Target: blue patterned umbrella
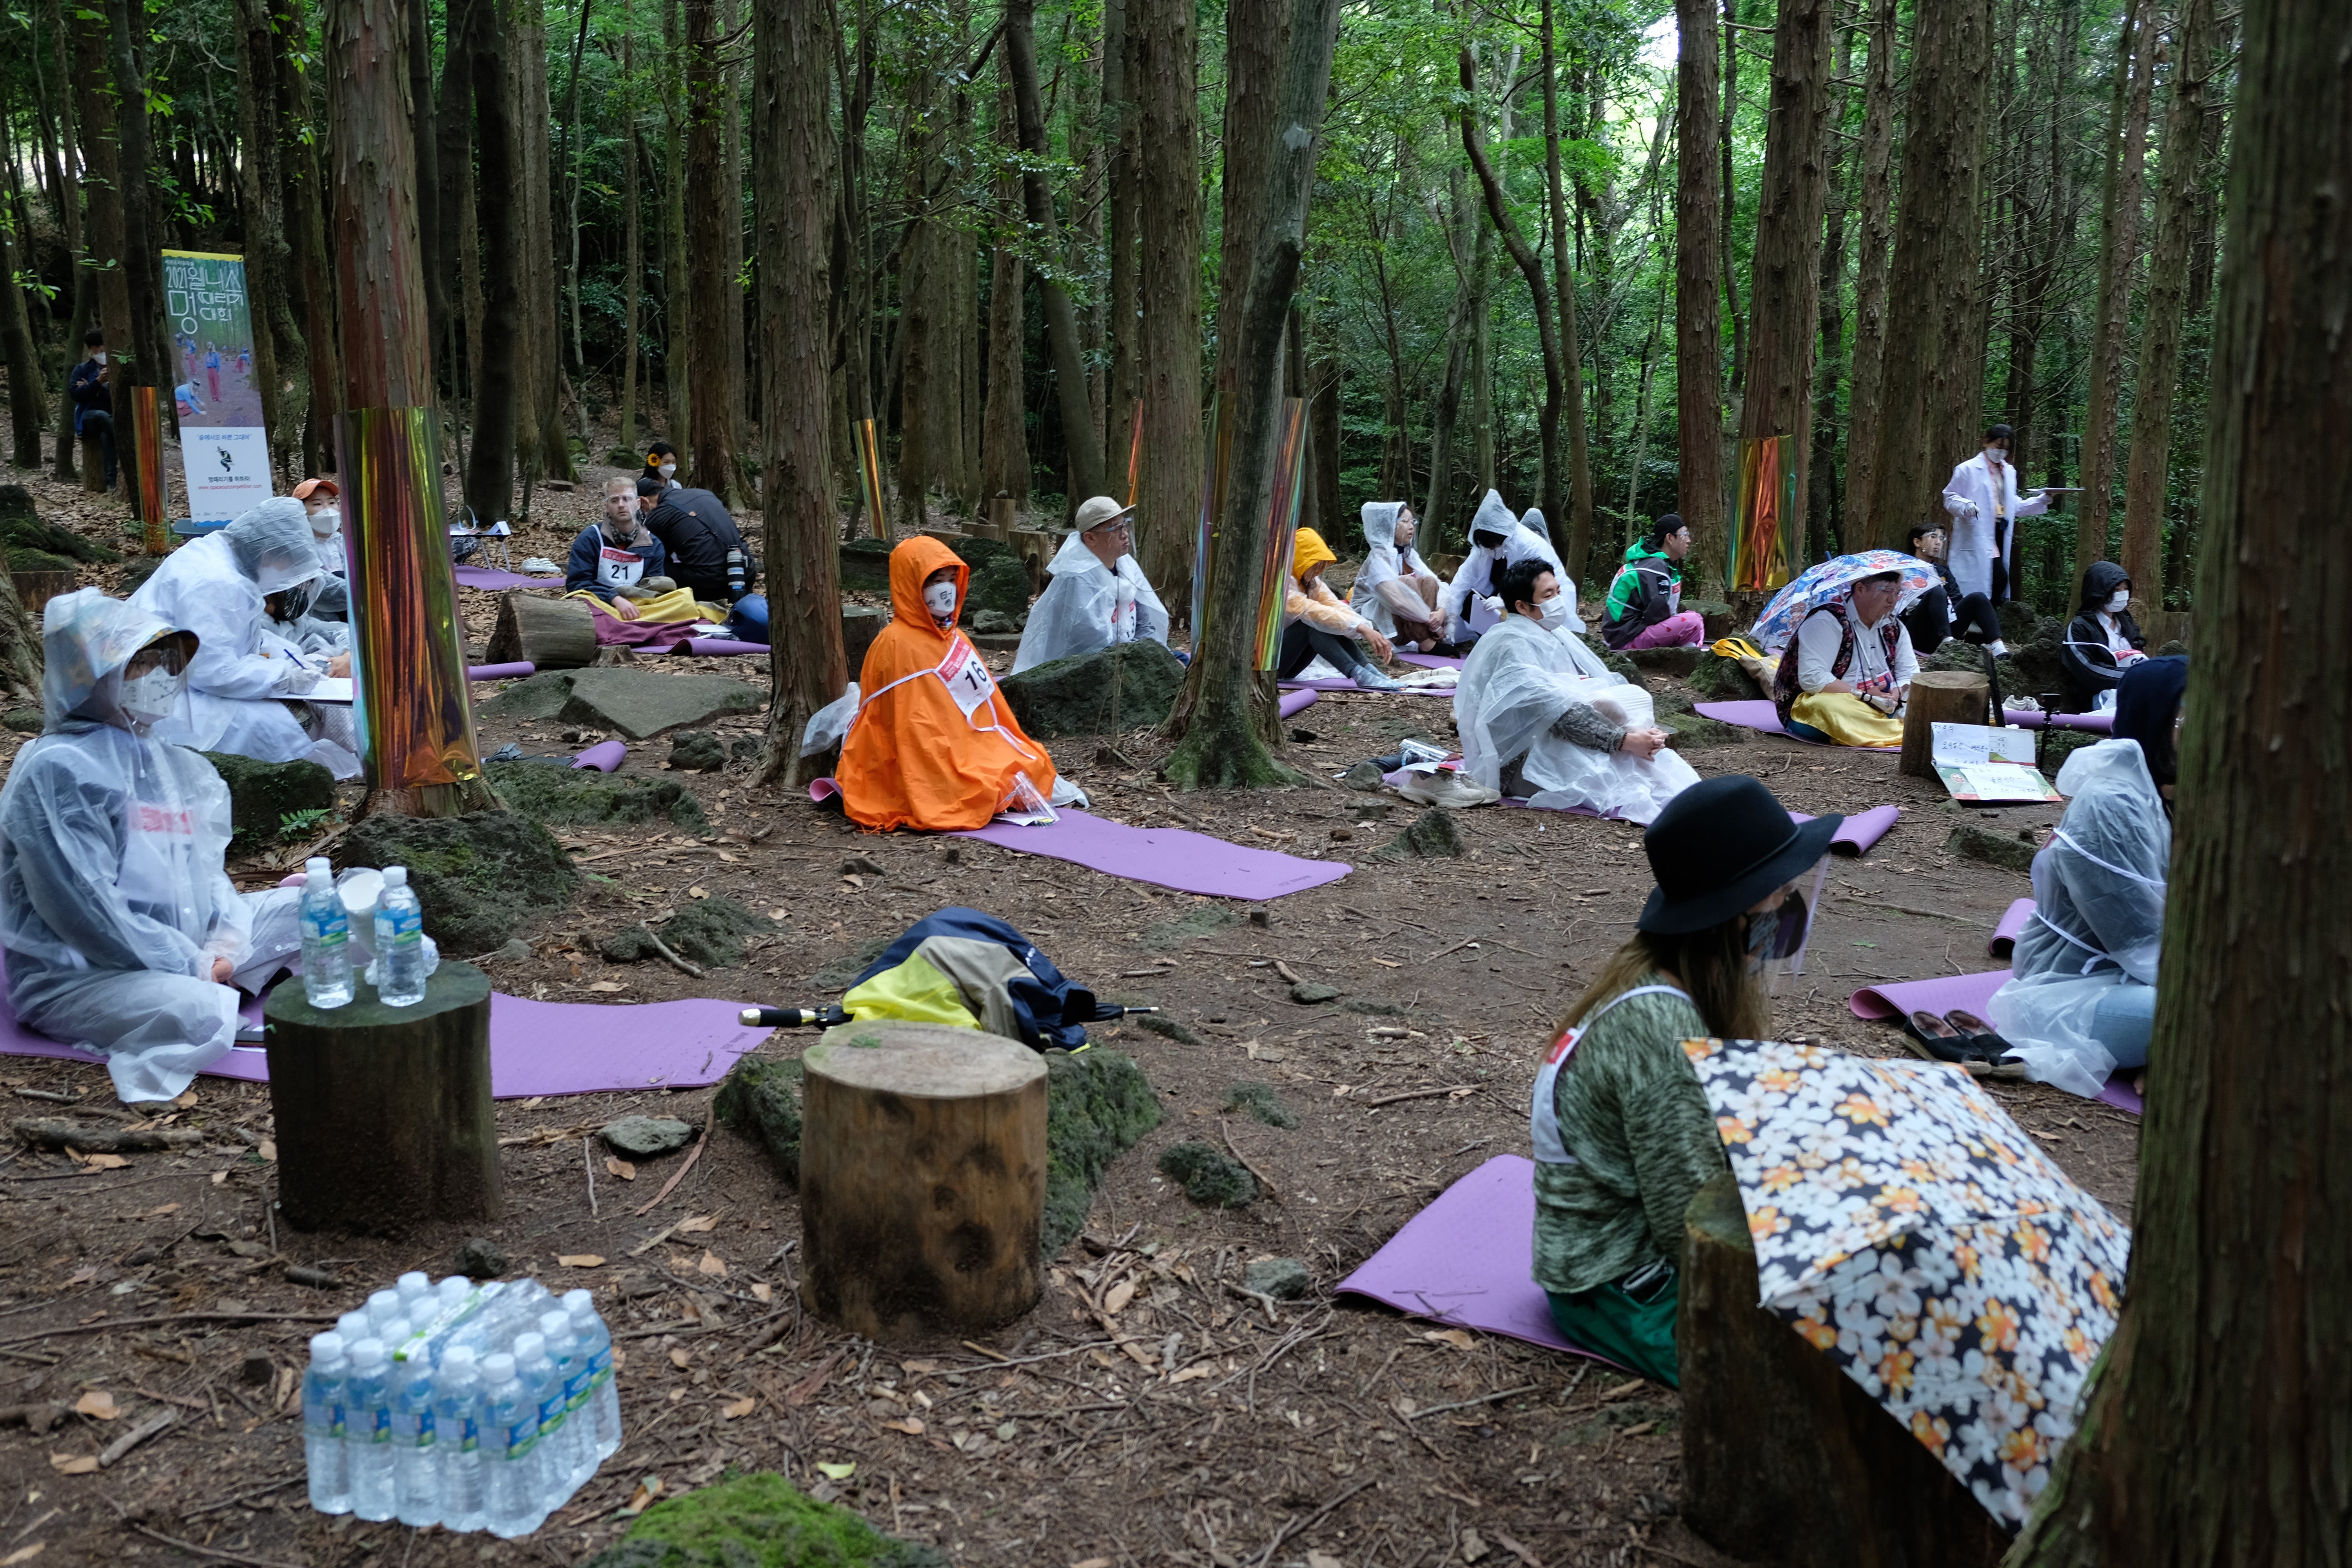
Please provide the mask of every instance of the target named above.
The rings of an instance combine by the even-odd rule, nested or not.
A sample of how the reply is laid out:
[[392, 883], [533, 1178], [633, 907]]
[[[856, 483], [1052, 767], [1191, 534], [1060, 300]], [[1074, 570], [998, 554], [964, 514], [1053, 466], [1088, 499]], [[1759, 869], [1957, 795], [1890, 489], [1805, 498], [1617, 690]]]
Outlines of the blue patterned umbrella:
[[1874, 549], [1833, 558], [1807, 569], [1778, 592], [1757, 621], [1749, 636], [1766, 653], [1776, 654], [1788, 647], [1803, 618], [1821, 605], [1836, 602], [1853, 583], [1894, 570], [1903, 574], [1897, 606], [1898, 612], [1941, 582], [1933, 564], [1895, 550]]
[[2098, 1203], [2074, 1184], [1964, 1071], [1946, 1064], [1872, 1060], [1821, 1047], [1740, 1040], [1684, 1042], [1717, 1122], [1755, 1239], [1761, 1301], [1891, 1413], [2006, 1529], [2017, 1530], [2047, 1483], [2055, 1452], [2074, 1433], [2085, 1378], [2117, 1321], [2129, 1237]]

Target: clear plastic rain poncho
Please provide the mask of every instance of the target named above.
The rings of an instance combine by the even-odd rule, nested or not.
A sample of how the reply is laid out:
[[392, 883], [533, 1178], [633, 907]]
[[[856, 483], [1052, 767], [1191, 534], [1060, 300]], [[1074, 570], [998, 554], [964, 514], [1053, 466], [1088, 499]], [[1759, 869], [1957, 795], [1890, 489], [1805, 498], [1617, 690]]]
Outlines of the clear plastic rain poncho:
[[2056, 784], [2070, 802], [2052, 839], [2036, 856], [2032, 868], [2036, 911], [2015, 942], [2012, 977], [1995, 993], [1988, 1006], [1990, 1020], [2026, 1064], [2029, 1076], [2085, 1097], [2095, 1097], [2117, 1064], [2091, 1031], [2099, 1001], [2125, 982], [2157, 984], [2172, 826], [2137, 741], [2108, 740], [2074, 752], [2063, 765]]
[[1577, 586], [1549, 538], [1545, 519], [1539, 509], [1530, 508], [1521, 518], [1518, 529], [1506, 547], [1504, 561], [1506, 570], [1526, 559], [1537, 559], [1549, 563], [1580, 630], [1582, 622], [1577, 601]]
[[0, 796], [0, 951], [5, 949], [9, 1002], [22, 1026], [105, 1055], [116, 1090], [124, 1101], [168, 1100], [234, 1045], [239, 993], [211, 979], [215, 959], [227, 959], [238, 979], [258, 984], [299, 945], [294, 889], [240, 896], [223, 870], [231, 828], [227, 788], [202, 757], [145, 733], [160, 711], [186, 707], [170, 689], [125, 691], [124, 668], [141, 648], [176, 628], [142, 609], [88, 588], [50, 601], [45, 612], [44, 734], [19, 751]]
[[307, 758], [320, 762], [341, 779], [359, 776], [359, 759], [345, 748], [326, 741], [285, 704], [314, 688], [319, 672], [267, 641], [266, 596], [320, 576], [316, 543], [301, 503], [287, 496], [264, 501], [226, 526], [174, 552], [132, 595], [131, 603], [198, 637], [200, 647], [190, 668], [187, 712], [157, 727], [158, 738], [202, 750], [222, 751], [273, 763]]
[[[1502, 619], [1507, 607], [1495, 602], [1493, 584], [1508, 565], [1526, 558], [1543, 559], [1550, 563], [1573, 607], [1575, 586], [1544, 531], [1541, 512], [1530, 509], [1525, 522], [1512, 515], [1496, 490], [1488, 489], [1471, 522], [1471, 547], [1441, 600], [1449, 616], [1451, 640], [1460, 642], [1479, 636]], [[1482, 532], [1499, 536], [1504, 542], [1497, 548], [1477, 542], [1477, 535]]]
[[1031, 609], [1011, 672], [1016, 674], [1051, 660], [1079, 656], [1139, 639], [1167, 643], [1171, 617], [1132, 554], [1121, 554], [1115, 572], [1104, 566], [1077, 532], [1071, 532], [1047, 568], [1053, 579]]
[[1430, 617], [1419, 581], [1437, 582], [1435, 575], [1411, 545], [1400, 549], [1395, 542], [1396, 524], [1407, 503], [1397, 501], [1371, 501], [1363, 504], [1360, 517], [1370, 553], [1353, 581], [1349, 600], [1350, 608], [1369, 619], [1383, 636], [1394, 637], [1397, 631], [1395, 610], [1402, 606], [1415, 621]]
[[1521, 616], [1511, 615], [1481, 637], [1464, 667], [1454, 701], [1465, 772], [1478, 784], [1499, 790], [1505, 766], [1519, 758], [1521, 777], [1534, 789], [1530, 805], [1555, 809], [1580, 809], [1647, 825], [1677, 793], [1699, 781], [1693, 768], [1668, 748], [1645, 760], [1622, 752], [1604, 752], [1551, 734], [1551, 725], [1574, 705], [1589, 706], [1611, 723], [1638, 730], [1654, 724], [1654, 706], [1647, 692], [1603, 668], [1599, 676], [1586, 675], [1573, 655], [1582, 643]]

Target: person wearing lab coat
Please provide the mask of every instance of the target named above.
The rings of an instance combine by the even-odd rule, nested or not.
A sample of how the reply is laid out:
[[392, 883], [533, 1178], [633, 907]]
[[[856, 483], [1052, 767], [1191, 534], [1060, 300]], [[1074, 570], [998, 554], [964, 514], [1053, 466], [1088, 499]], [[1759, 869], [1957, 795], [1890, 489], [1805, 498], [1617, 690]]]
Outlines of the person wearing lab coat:
[[[1948, 547], [1950, 569], [1963, 595], [1985, 594], [1994, 605], [2015, 596], [2017, 549], [2015, 525], [2019, 520], [2046, 512], [2051, 500], [2046, 491], [2021, 498], [2015, 466], [2010, 460], [2011, 427], [1997, 423], [1986, 428], [1980, 452], [1957, 465], [1944, 493], [1944, 506], [1954, 521]], [[1999, 640], [1986, 646], [1997, 656], [2008, 651]]]
[[2122, 678], [2112, 739], [2073, 752], [2061, 769], [2056, 787], [2070, 799], [2059, 826], [2033, 862], [2034, 915], [2016, 940], [2011, 978], [1993, 994], [1986, 1012], [2030, 1077], [2085, 1097], [2096, 1096], [2112, 1072], [2145, 1068], [2153, 1024], [2165, 912], [2181, 701], [2188, 677], [2188, 660], [2168, 656], [2138, 662]]
[[183, 1091], [194, 1073], [223, 1057], [236, 1040], [240, 988], [257, 992], [299, 948], [299, 889], [240, 894], [224, 872], [231, 826], [228, 790], [205, 759], [155, 734], [161, 721], [186, 714], [186, 675], [202, 652], [197, 636], [143, 609], [87, 588], [49, 601], [44, 614], [43, 734], [18, 751], [0, 797], [0, 952], [5, 951], [9, 1002], [22, 1026], [104, 1055], [117, 1093], [124, 1102], [170, 1100]]
[[1513, 516], [1496, 490], [1487, 490], [1474, 516], [1470, 530], [1470, 549], [1443, 596], [1442, 607], [1447, 616], [1450, 642], [1469, 644], [1501, 621], [1508, 607], [1500, 594], [1502, 576], [1517, 560], [1544, 559], [1554, 567], [1573, 606], [1574, 586], [1543, 530], [1540, 511], [1528, 511], [1532, 525]]
[[1097, 495], [1078, 507], [1076, 531], [1068, 536], [1047, 569], [1053, 580], [1031, 608], [1011, 671], [1014, 675], [1052, 660], [1080, 656], [1141, 639], [1167, 643], [1170, 618], [1163, 604], [1131, 553], [1133, 507], [1123, 507], [1112, 497]]
[[156, 727], [159, 740], [277, 763], [308, 758], [327, 766], [339, 779], [357, 778], [362, 769], [351, 749], [326, 739], [324, 719], [301, 699], [325, 676], [349, 676], [349, 654], [331, 658], [323, 671], [265, 641], [268, 596], [311, 583], [321, 575], [315, 541], [301, 501], [284, 496], [263, 501], [220, 530], [174, 551], [131, 597], [131, 604], [195, 636], [199, 644], [187, 668], [188, 700]]
[[1695, 770], [1667, 746], [1671, 736], [1654, 724], [1654, 707], [1647, 692], [1608, 670], [1580, 639], [1561, 635], [1570, 603], [1549, 563], [1531, 559], [1509, 567], [1502, 584], [1510, 612], [1481, 638], [1465, 661], [1454, 700], [1465, 770], [1475, 783], [1540, 807], [1575, 809], [1647, 825], [1680, 792], [1699, 781]]
[[1412, 548], [1418, 525], [1408, 502], [1371, 500], [1362, 505], [1360, 518], [1369, 552], [1351, 586], [1349, 605], [1399, 646], [1427, 653], [1445, 641], [1444, 616], [1437, 608], [1444, 585]]

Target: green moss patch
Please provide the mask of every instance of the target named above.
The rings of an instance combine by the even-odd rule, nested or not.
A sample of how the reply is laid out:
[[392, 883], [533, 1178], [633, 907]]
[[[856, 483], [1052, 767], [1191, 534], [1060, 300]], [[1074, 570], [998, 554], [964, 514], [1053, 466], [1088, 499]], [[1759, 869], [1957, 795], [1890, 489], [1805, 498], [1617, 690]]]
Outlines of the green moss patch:
[[286, 836], [289, 823], [320, 823], [335, 806], [335, 784], [330, 770], [313, 761], [302, 760], [273, 764], [236, 754], [203, 752], [228, 789], [231, 802], [232, 853], [249, 854], [275, 846]]
[[1154, 923], [1145, 928], [1139, 938], [1142, 946], [1156, 951], [1164, 951], [1175, 948], [1191, 940], [1207, 935], [1234, 923], [1236, 918], [1231, 910], [1218, 905], [1207, 905], [1178, 919]]
[[613, 773], [541, 760], [488, 763], [485, 773], [508, 806], [542, 825], [635, 824], [666, 823], [698, 836], [709, 832], [711, 826], [692, 794], [677, 780]]
[[1041, 1242], [1045, 1256], [1053, 1257], [1083, 1227], [1094, 1194], [1109, 1163], [1160, 1124], [1165, 1115], [1146, 1077], [1131, 1057], [1097, 1047], [1076, 1054], [1048, 1052], [1045, 1058], [1048, 1069], [1048, 1157], [1045, 1209]]
[[802, 1128], [798, 1088], [803, 1077], [801, 1060], [747, 1057], [737, 1061], [714, 1100], [713, 1110], [720, 1123], [756, 1140], [766, 1151], [785, 1181], [797, 1184]]
[[1391, 861], [1412, 858], [1457, 858], [1463, 854], [1463, 844], [1452, 812], [1444, 807], [1432, 805], [1387, 845], [1368, 854], [1366, 859]]
[[[743, 963], [746, 936], [772, 933], [777, 928], [767, 918], [729, 899], [715, 897], [688, 903], [657, 929], [661, 942], [688, 962], [709, 968], [733, 968]], [[646, 939], [646, 929], [641, 925], [625, 929], [600, 944], [600, 954], [609, 962], [632, 963], [659, 958], [658, 951]]]
[[1204, 1142], [1188, 1141], [1171, 1145], [1160, 1154], [1157, 1167], [1163, 1175], [1180, 1183], [1190, 1199], [1212, 1207], [1241, 1208], [1256, 1200], [1259, 1187], [1254, 1176], [1235, 1160]]
[[646, 1509], [619, 1543], [590, 1560], [584, 1568], [946, 1568], [946, 1559], [932, 1548], [884, 1534], [850, 1510], [812, 1499], [772, 1472], [740, 1476]]
[[1244, 1111], [1264, 1124], [1279, 1129], [1295, 1130], [1299, 1124], [1298, 1117], [1281, 1100], [1272, 1086], [1262, 1082], [1244, 1080], [1235, 1082], [1228, 1089], [1223, 1108], [1229, 1111]]
[[1038, 739], [1112, 732], [1165, 721], [1184, 680], [1184, 666], [1162, 644], [1147, 639], [1113, 648], [1047, 662], [1003, 679], [1003, 690], [1025, 732]]
[[582, 876], [547, 829], [522, 813], [500, 810], [445, 818], [406, 817], [380, 813], [355, 825], [336, 848], [336, 867], [405, 865], [422, 906], [425, 929], [447, 953], [460, 957], [496, 949], [532, 920], [569, 905]]

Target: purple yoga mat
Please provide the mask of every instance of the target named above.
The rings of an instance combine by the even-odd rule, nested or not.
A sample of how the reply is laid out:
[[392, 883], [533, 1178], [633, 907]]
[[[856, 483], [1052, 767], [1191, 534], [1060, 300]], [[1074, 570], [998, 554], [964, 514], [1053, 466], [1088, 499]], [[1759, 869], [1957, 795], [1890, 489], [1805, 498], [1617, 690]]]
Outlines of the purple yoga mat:
[[536, 665], [528, 661], [471, 666], [467, 671], [469, 682], [525, 678], [536, 672]]
[[697, 656], [728, 656], [751, 654], [764, 655], [771, 652], [770, 646], [719, 637], [693, 637], [686, 643], [687, 649]]
[[571, 765], [575, 769], [589, 769], [610, 773], [620, 766], [626, 754], [625, 743], [617, 740], [608, 740], [591, 746], [575, 755]]
[[[1887, 804], [1861, 813], [1847, 815], [1830, 844], [1832, 853], [1858, 856], [1865, 854], [1890, 830], [1901, 815], [1901, 807]], [[1813, 819], [1811, 815], [1793, 811], [1790, 813], [1793, 821], [1801, 823]]]
[[1547, 1295], [1532, 1279], [1533, 1163], [1520, 1155], [1496, 1155], [1460, 1178], [1335, 1289], [1367, 1297], [1411, 1315], [1505, 1337], [1615, 1364], [1565, 1340], [1552, 1321]]
[[1286, 720], [1318, 700], [1319, 693], [1314, 690], [1285, 691], [1278, 700], [1278, 714]]
[[646, 622], [623, 620], [608, 614], [596, 613], [593, 619], [598, 646], [620, 647], [655, 654], [676, 652], [688, 641], [698, 626], [710, 623], [696, 621]]
[[2004, 716], [2008, 722], [2021, 728], [2035, 729], [2049, 727], [2070, 729], [2100, 733], [2111, 733], [2114, 719], [2112, 713], [2047, 713], [2041, 710], [2004, 708]]
[[1202, 834], [1171, 828], [1140, 828], [1065, 807], [1055, 823], [1035, 827], [999, 823], [957, 833], [1016, 850], [1064, 860], [1121, 878], [1193, 893], [1255, 900], [1270, 900], [1329, 883], [1348, 875], [1351, 868], [1346, 863], [1309, 859], [1237, 845]]
[[455, 580], [461, 585], [486, 590], [500, 590], [519, 586], [560, 587], [563, 580], [561, 576], [530, 576], [502, 570], [459, 565], [454, 568]]
[[[1703, 717], [1767, 733], [1789, 735], [1789, 731], [1780, 722], [1774, 703], [1765, 699], [1736, 701], [1696, 703], [1694, 710]], [[1843, 748], [1881, 754], [1895, 754], [1900, 747]], [[1809, 744], [1823, 744], [1816, 742], [1803, 742]], [[1791, 739], [1803, 740], [1790, 734]]]
[[2012, 901], [2000, 919], [1987, 944], [1989, 955], [1997, 959], [2010, 957], [2013, 952], [2015, 941], [2035, 911], [2035, 900], [2021, 898]]
[[[1349, 679], [1322, 679], [1318, 680], [1283, 680], [1278, 683], [1285, 692], [1307, 691], [1315, 692], [1358, 692], [1365, 690]], [[1402, 688], [1398, 693], [1383, 693], [1380, 694], [1424, 695], [1451, 699], [1454, 693], [1453, 688]]]
[[[1991, 995], [2012, 976], [2011, 971], [2003, 970], [1915, 981], [1885, 983], [1854, 992], [1849, 1001], [1850, 1011], [1858, 1017], [1877, 1021], [1894, 1021], [1919, 1010], [1943, 1015], [1957, 1007], [1985, 1018]], [[2137, 1116], [2142, 1112], [2141, 1097], [2132, 1091], [2126, 1076], [2118, 1072], [2102, 1089], [2096, 1099]], [[2031, 900], [2020, 900], [2030, 911]]]
[[[577, 1094], [654, 1087], [691, 1088], [716, 1082], [772, 1031], [739, 1023], [741, 1003], [712, 1000], [607, 1005], [536, 1001], [493, 993], [490, 1017], [493, 1095], [499, 1099]], [[0, 1054], [100, 1064], [103, 1059], [23, 1029], [4, 1002], [0, 1002]], [[205, 1074], [257, 1082], [268, 1080], [266, 1050], [257, 1045], [235, 1047]], [[260, 1023], [259, 1001], [249, 1001], [242, 1011], [247, 1023]]]

